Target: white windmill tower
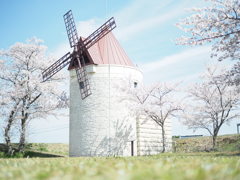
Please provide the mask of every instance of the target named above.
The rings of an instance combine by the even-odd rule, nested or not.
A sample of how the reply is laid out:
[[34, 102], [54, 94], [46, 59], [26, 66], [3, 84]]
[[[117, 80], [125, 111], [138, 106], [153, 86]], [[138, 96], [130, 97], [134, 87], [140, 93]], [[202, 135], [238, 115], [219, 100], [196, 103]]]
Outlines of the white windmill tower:
[[77, 34], [76, 28], [71, 10], [64, 15], [64, 19], [70, 44], [74, 49], [71, 54], [70, 51], [43, 72], [43, 82], [49, 79], [56, 73], [69, 64], [70, 78], [70, 150], [70, 156], [109, 156], [113, 155], [128, 156], [137, 154], [136, 131], [136, 120], [130, 116], [129, 110], [124, 102], [119, 101], [123, 92], [115, 87], [124, 79], [131, 77], [132, 85], [135, 86], [142, 81], [142, 74], [136, 66], [134, 66], [114, 36], [111, 31], [116, 27], [115, 20], [111, 18], [99, 28], [86, 38], [79, 38]]

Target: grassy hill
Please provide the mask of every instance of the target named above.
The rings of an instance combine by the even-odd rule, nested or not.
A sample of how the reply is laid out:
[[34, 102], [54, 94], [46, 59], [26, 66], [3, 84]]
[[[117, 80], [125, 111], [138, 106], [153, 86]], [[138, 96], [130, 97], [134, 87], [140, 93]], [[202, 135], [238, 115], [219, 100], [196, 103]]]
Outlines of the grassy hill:
[[51, 144], [45, 143], [31, 143], [27, 145], [27, 150], [30, 151], [44, 152], [58, 155], [67, 156], [68, 156], [68, 151], [69, 147], [68, 144], [56, 143], [49, 143]]
[[[16, 153], [13, 157], [63, 157], [68, 156], [68, 148], [69, 148], [68, 144], [54, 143], [28, 143], [25, 149], [25, 153], [23, 154]], [[7, 148], [6, 148], [5, 144], [0, 144], [0, 158], [8, 158], [8, 156], [3, 152], [6, 152]], [[13, 144], [13, 149], [15, 149], [17, 148], [17, 144]]]
[[[54, 143], [49, 144], [47, 143], [30, 143], [27, 145], [25, 157], [47, 157], [64, 156], [68, 156], [68, 144]], [[193, 138], [188, 138], [182, 139], [174, 138], [173, 141], [173, 152], [179, 153], [200, 152], [209, 152], [211, 149], [212, 144], [211, 143], [211, 137], [195, 137]], [[216, 150], [219, 152], [235, 152], [240, 151], [240, 135], [229, 135], [219, 136], [217, 140], [217, 145]], [[0, 144], [0, 151], [4, 151], [4, 144]]]
[[[173, 152], [181, 153], [192, 152], [208, 152], [211, 150], [212, 146], [212, 141], [211, 137], [205, 136], [207, 137], [196, 137], [192, 138], [178, 139], [174, 138], [173, 141]], [[218, 137], [217, 142], [216, 150], [219, 152], [233, 152], [240, 151], [240, 135], [235, 134], [233, 135], [223, 135]], [[68, 145], [66, 144], [53, 144], [37, 143], [33, 143], [28, 145], [28, 150], [38, 151], [50, 153], [67, 156], [68, 154]]]
[[[173, 142], [175, 152], [208, 152], [211, 150], [212, 146], [212, 141], [211, 137], [195, 137], [193, 138], [177, 139], [173, 139], [174, 143]], [[240, 151], [240, 135], [234, 134], [236, 135], [228, 135], [218, 136], [216, 150], [220, 152], [229, 152]]]

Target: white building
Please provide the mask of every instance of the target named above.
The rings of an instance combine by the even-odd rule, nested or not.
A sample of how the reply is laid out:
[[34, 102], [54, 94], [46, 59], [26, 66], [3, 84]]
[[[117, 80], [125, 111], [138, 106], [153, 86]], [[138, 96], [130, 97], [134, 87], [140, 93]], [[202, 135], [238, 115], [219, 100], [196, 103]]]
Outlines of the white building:
[[[69, 66], [70, 74], [70, 142], [70, 156], [123, 156], [156, 154], [161, 152], [161, 131], [160, 127], [150, 120], [147, 121], [143, 119], [138, 120], [131, 114], [130, 110], [126, 104], [126, 101], [122, 101], [124, 96], [120, 82], [124, 79], [130, 79], [132, 86], [137, 86], [137, 84], [142, 83], [143, 76], [141, 71], [132, 63], [112, 33], [110, 32], [87, 50], [86, 58], [88, 62], [86, 66], [92, 94], [82, 101], [79, 90], [79, 86], [73, 64]], [[167, 142], [171, 145], [171, 123], [167, 121], [166, 126]], [[167, 148], [170, 150], [171, 146]]]

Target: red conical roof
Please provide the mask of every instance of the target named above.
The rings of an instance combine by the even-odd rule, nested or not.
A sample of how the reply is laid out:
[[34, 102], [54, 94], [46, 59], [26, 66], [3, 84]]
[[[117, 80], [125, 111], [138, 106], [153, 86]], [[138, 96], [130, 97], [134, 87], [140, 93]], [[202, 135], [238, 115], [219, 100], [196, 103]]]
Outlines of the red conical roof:
[[115, 64], [129, 66], [134, 66], [134, 65], [129, 58], [123, 49], [118, 41], [115, 37], [112, 32], [110, 32], [102, 38], [96, 43], [91, 47], [88, 50], [89, 53], [92, 59], [94, 64]]
[[[112, 32], [109, 32], [108, 34], [103, 37], [97, 42], [92, 46], [89, 48], [85, 54], [85, 58], [89, 57], [89, 55], [91, 59], [88, 58], [86, 65], [93, 64], [112, 64], [128, 66], [135, 66], [131, 61], [118, 41], [115, 37]], [[69, 70], [74, 68], [74, 62], [73, 60], [71, 64], [70, 62]], [[83, 40], [85, 39], [83, 38], [82, 38]]]

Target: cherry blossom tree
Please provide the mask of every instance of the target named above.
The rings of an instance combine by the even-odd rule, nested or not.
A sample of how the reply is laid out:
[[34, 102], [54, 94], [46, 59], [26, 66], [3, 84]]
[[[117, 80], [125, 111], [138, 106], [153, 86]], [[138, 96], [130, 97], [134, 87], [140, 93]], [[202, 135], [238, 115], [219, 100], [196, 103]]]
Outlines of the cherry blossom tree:
[[208, 43], [212, 42], [212, 46], [213, 52], [212, 56], [219, 56], [219, 61], [227, 58], [236, 59], [238, 60], [240, 57], [240, 41], [239, 37], [240, 31], [240, 0], [205, 0], [211, 3], [208, 7], [202, 8], [193, 8], [192, 11], [196, 13], [189, 17], [184, 19], [176, 25], [180, 28], [191, 35], [188, 37], [183, 37], [178, 40], [178, 44], [195, 45], [201, 45], [204, 43]]
[[0, 94], [1, 105], [0, 114], [1, 119], [5, 122], [4, 133], [5, 142], [8, 148], [8, 153], [12, 153], [11, 136], [11, 131], [13, 131], [13, 124], [18, 124], [20, 128], [19, 127], [20, 134], [18, 150], [23, 151], [25, 146], [26, 138], [26, 130], [28, 122], [33, 119], [40, 118], [44, 118], [51, 114], [56, 115], [55, 109], [63, 107], [63, 96], [65, 96], [64, 92], [59, 88], [63, 79], [63, 75], [56, 75], [54, 80], [43, 83], [42, 82], [41, 72], [55, 60], [46, 54], [46, 46], [43, 45], [41, 40], [33, 38], [25, 43], [16, 43], [8, 49], [0, 52], [1, 63], [0, 80], [1, 89]]
[[140, 82], [137, 83], [137, 86], [134, 85], [134, 81], [136, 83], [132, 77], [127, 77], [129, 78], [123, 79], [119, 82], [121, 83], [116, 84], [116, 89], [120, 89], [122, 92], [122, 93], [119, 97], [119, 102], [124, 101], [126, 105], [129, 109], [132, 114], [131, 115], [137, 117], [135, 118], [140, 118], [138, 117], [144, 114], [144, 112], [145, 108], [149, 102], [149, 99], [153, 90], [155, 89], [155, 86], [147, 86]]
[[166, 149], [166, 140], [165, 125], [166, 121], [176, 116], [178, 112], [183, 110], [183, 108], [179, 102], [174, 97], [174, 96], [176, 92], [176, 85], [172, 85], [164, 83], [159, 83], [152, 89], [151, 90], [149, 99], [149, 103], [145, 106], [144, 111], [147, 116], [148, 117], [161, 127], [162, 143], [162, 153], [164, 153]]
[[237, 86], [234, 85], [229, 87], [228, 83], [221, 78], [218, 78], [227, 70], [216, 66], [209, 67], [204, 75], [202, 76], [203, 82], [194, 84], [189, 91], [190, 102], [188, 102], [188, 108], [185, 109], [185, 117], [184, 124], [190, 128], [195, 130], [198, 129], [203, 129], [207, 130], [212, 137], [212, 146], [214, 150], [216, 143], [216, 139], [221, 128], [223, 124], [229, 123], [232, 120], [240, 116], [239, 108], [240, 96]]
[[[193, 8], [192, 10], [194, 14], [180, 21], [177, 26], [189, 35], [186, 37], [182, 37], [177, 40], [177, 44], [186, 45], [200, 45], [208, 43], [212, 44], [212, 57], [218, 57], [218, 60], [221, 61], [225, 59], [240, 60], [240, 0], [204, 0], [209, 3], [208, 7], [200, 8]], [[239, 85], [240, 68], [239, 64], [236, 64], [231, 71], [226, 74], [231, 75], [233, 80]]]
[[125, 84], [122, 89], [122, 91], [125, 91], [126, 97], [124, 98], [129, 104], [129, 108], [137, 119], [141, 118], [145, 119], [144, 122], [149, 120], [154, 122], [161, 127], [161, 132], [162, 150], [163, 154], [166, 150], [167, 143], [166, 142], [166, 132], [165, 127], [166, 121], [173, 117], [177, 116], [178, 112], [183, 110], [183, 107], [180, 102], [178, 102], [176, 96], [175, 98], [177, 84], [158, 83], [154, 85], [148, 86], [143, 85], [145, 84], [138, 84], [138, 87], [132, 87], [132, 80], [124, 80]]

